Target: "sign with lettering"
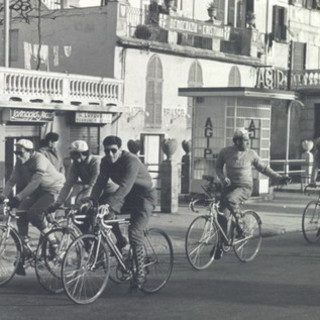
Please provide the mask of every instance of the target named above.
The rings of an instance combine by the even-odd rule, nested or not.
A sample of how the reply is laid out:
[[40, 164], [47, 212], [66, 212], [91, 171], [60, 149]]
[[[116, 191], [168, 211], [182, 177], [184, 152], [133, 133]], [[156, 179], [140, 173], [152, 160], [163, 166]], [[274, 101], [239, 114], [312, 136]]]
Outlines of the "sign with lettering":
[[207, 118], [205, 125], [204, 132], [204, 137], [205, 137], [207, 142], [206, 147], [204, 150], [204, 158], [209, 158], [207, 157], [212, 156], [212, 150], [210, 147], [210, 139], [212, 138], [213, 134], [213, 127], [212, 122], [210, 118]]
[[230, 26], [223, 26], [215, 25], [199, 21], [190, 20], [184, 19], [180, 17], [173, 17], [169, 15], [164, 14], [160, 14], [159, 19], [159, 26], [164, 29], [168, 30], [172, 30], [180, 32], [196, 34], [202, 36], [210, 37], [214, 37], [226, 40], [229, 40], [230, 36]]
[[36, 110], [16, 109], [10, 109], [9, 121], [16, 122], [46, 122], [53, 121], [55, 113], [51, 111]]
[[112, 121], [112, 114], [110, 113], [104, 113], [84, 112], [76, 112], [75, 115], [75, 122], [78, 123], [82, 123], [101, 124], [110, 124]]
[[283, 70], [272, 68], [258, 68], [257, 71], [257, 75], [256, 88], [275, 89], [281, 89], [286, 90], [287, 88], [287, 72]]

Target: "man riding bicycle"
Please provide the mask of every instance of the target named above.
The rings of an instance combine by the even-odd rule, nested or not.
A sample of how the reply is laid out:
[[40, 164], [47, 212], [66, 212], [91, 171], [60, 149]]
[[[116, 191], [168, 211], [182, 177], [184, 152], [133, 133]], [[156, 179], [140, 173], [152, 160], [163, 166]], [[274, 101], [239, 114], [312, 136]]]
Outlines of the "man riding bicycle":
[[[221, 209], [224, 213], [227, 208], [236, 219], [239, 212], [239, 204], [244, 201], [250, 198], [253, 188], [252, 165], [258, 171], [267, 176], [276, 180], [280, 184], [284, 184], [291, 180], [290, 177], [278, 174], [262, 161], [256, 152], [250, 149], [249, 143], [250, 141], [249, 132], [244, 128], [239, 128], [234, 131], [233, 139], [234, 145], [222, 149], [218, 156], [216, 164], [216, 173], [224, 188], [221, 197]], [[226, 229], [226, 221], [225, 217], [219, 216], [222, 226]], [[239, 236], [241, 235], [241, 230], [238, 230]]]
[[[14, 152], [17, 158], [15, 166], [11, 175], [4, 188], [3, 193], [0, 197], [1, 200], [10, 197], [14, 186], [16, 186], [16, 195], [10, 198], [8, 205], [12, 208], [18, 208], [17, 214], [19, 218], [17, 220], [17, 225], [19, 233], [26, 243], [28, 242], [28, 226], [30, 221], [41, 233], [49, 232], [43, 214], [48, 205], [54, 202], [65, 180], [64, 174], [58, 172], [49, 160], [41, 153], [34, 151], [34, 146], [31, 140], [25, 139], [21, 139], [15, 144], [16, 148]], [[23, 264], [20, 264], [17, 269], [17, 274], [25, 275]]]
[[[121, 209], [124, 205], [130, 209], [131, 219], [129, 230], [129, 238], [133, 251], [133, 257], [137, 267], [137, 272], [135, 276], [135, 286], [139, 286], [145, 281], [145, 276], [143, 268], [144, 260], [143, 231], [147, 226], [155, 204], [156, 193], [152, 183], [152, 179], [144, 164], [140, 161], [138, 157], [128, 152], [121, 149], [122, 142], [119, 137], [110, 135], [106, 137], [103, 142], [105, 157], [102, 158], [100, 169], [100, 173], [94, 186], [90, 197], [96, 202], [100, 204], [108, 204], [110, 212], [115, 213], [120, 213]], [[104, 188], [110, 179], [120, 186], [114, 193], [102, 193]], [[125, 238], [121, 234], [119, 226], [115, 226], [114, 232], [117, 238], [117, 246], [121, 248], [126, 244]]]

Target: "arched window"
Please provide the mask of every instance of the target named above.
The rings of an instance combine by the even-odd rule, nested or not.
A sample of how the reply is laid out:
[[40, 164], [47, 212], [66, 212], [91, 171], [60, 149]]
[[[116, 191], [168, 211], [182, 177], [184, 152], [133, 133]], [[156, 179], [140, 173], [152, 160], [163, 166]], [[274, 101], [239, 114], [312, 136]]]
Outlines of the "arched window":
[[146, 110], [149, 114], [149, 116], [145, 118], [145, 122], [146, 126], [151, 127], [161, 127], [162, 117], [162, 96], [163, 74], [162, 66], [160, 58], [156, 55], [153, 55], [150, 59], [147, 67], [146, 86]]
[[237, 66], [233, 66], [230, 71], [229, 76], [228, 86], [231, 87], [240, 87], [241, 85], [241, 75], [238, 67]]
[[[192, 63], [192, 64], [189, 70], [188, 83], [188, 87], [202, 87], [203, 85], [203, 80], [202, 69], [200, 64], [197, 60]], [[193, 98], [188, 98], [188, 109], [187, 111], [190, 116], [192, 116], [193, 108]], [[191, 128], [192, 124], [192, 117], [191, 117], [187, 119], [187, 127]]]

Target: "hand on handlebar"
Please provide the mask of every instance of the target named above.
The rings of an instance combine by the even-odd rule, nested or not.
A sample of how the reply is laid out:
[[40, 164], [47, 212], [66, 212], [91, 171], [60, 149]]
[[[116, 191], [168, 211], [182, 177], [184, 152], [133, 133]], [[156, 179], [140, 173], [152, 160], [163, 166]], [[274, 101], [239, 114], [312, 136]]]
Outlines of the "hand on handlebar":
[[58, 208], [62, 206], [62, 204], [60, 203], [54, 203], [52, 204], [48, 207], [47, 208], [45, 211], [46, 214], [49, 214], [55, 212]]
[[311, 182], [313, 183], [308, 184], [308, 187], [313, 188], [317, 188], [317, 186], [315, 182]]
[[7, 199], [7, 197], [6, 197], [2, 194], [0, 194], [0, 204], [4, 204], [5, 199]]
[[281, 185], [285, 185], [289, 184], [292, 180], [293, 179], [289, 176], [285, 175], [281, 175], [278, 179], [278, 183]]
[[229, 178], [227, 177], [226, 176], [222, 182], [224, 188], [225, 188], [231, 185], [231, 182]]
[[11, 208], [17, 208], [19, 206], [20, 202], [20, 200], [16, 197], [12, 197], [14, 198], [9, 199], [8, 206]]

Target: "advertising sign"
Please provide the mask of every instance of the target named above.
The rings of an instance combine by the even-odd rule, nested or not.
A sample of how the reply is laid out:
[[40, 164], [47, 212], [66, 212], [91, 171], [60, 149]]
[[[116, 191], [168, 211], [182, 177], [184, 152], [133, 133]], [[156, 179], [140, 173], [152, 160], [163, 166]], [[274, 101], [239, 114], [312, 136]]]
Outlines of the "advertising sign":
[[9, 120], [9, 121], [16, 122], [46, 122], [53, 121], [55, 113], [51, 111], [37, 110], [17, 109], [10, 109]]
[[75, 121], [76, 123], [80, 123], [103, 124], [110, 124], [112, 121], [112, 114], [110, 113], [104, 113], [84, 112], [76, 112], [75, 115]]

